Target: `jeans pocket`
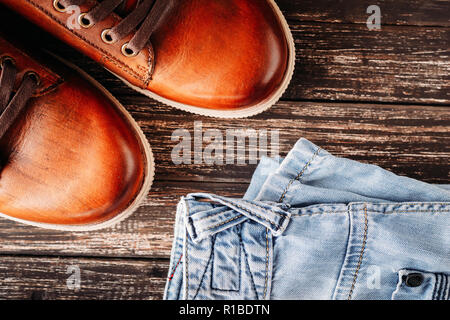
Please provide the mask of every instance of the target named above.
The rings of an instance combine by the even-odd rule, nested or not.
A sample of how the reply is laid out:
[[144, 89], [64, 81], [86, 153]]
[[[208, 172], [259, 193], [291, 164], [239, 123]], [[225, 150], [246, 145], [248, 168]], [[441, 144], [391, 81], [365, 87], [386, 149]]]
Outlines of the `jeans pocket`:
[[392, 295], [392, 300], [449, 300], [450, 292], [449, 275], [448, 273], [434, 272], [428, 272], [411, 269], [403, 269], [398, 271], [398, 281], [396, 289]]

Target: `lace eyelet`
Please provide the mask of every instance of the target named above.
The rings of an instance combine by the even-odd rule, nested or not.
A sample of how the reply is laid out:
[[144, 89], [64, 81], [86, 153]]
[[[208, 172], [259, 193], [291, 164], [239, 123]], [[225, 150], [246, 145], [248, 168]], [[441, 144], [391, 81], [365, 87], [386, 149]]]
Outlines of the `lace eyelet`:
[[59, 0], [54, 0], [53, 2], [53, 6], [55, 10], [62, 13], [66, 12], [66, 8], [62, 5], [60, 4]]
[[129, 57], [133, 57], [137, 55], [139, 53], [129, 48], [128, 47], [128, 42], [121, 47], [121, 51], [124, 56]]
[[90, 20], [86, 18], [86, 14], [88, 13], [81, 13], [78, 17], [78, 22], [81, 27], [85, 28], [89, 28], [93, 26], [94, 25]]
[[104, 29], [101, 34], [101, 38], [104, 42], [108, 44], [113, 44], [111, 43], [117, 42], [107, 33], [112, 29]]
[[36, 72], [32, 71], [28, 71], [24, 74], [23, 78], [28, 77], [34, 78], [37, 84], [38, 87], [41, 83], [41, 80], [39, 75]]
[[8, 56], [4, 56], [0, 58], [0, 69], [1, 69], [3, 65], [6, 61], [10, 61], [14, 66], [16, 64], [14, 59], [12, 57]]

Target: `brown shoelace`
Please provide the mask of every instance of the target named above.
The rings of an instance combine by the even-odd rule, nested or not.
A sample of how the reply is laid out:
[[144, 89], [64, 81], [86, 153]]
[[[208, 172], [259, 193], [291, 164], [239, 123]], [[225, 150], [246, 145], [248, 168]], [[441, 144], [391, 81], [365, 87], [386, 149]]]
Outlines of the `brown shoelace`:
[[2, 139], [6, 132], [12, 125], [35, 91], [39, 84], [39, 76], [33, 72], [26, 72], [23, 77], [17, 92], [13, 96], [13, 90], [17, 73], [13, 60], [7, 57], [1, 60], [0, 89], [0, 139]]
[[[140, 0], [136, 8], [127, 15], [121, 22], [107, 30], [107, 34], [102, 36], [109, 44], [120, 40], [133, 32], [134, 35], [127, 45], [125, 51], [128, 56], [133, 56], [137, 54], [147, 45], [159, 19], [161, 18], [174, 1], [172, 0]], [[128, 0], [103, 0], [89, 11], [81, 15], [80, 24], [83, 28], [88, 28], [103, 20], [111, 14], [121, 5]], [[66, 8], [72, 5], [81, 6], [87, 0], [59, 0], [59, 6]]]

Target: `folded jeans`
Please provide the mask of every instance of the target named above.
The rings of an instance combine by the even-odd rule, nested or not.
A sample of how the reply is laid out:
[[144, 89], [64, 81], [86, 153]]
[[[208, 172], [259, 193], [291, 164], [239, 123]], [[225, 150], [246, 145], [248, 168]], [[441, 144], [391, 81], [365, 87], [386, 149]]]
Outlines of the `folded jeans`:
[[190, 194], [180, 200], [177, 210], [174, 241], [164, 299], [449, 299], [450, 295], [450, 218], [450, 185], [435, 185], [396, 175], [376, 166], [336, 157], [305, 139], [300, 139], [284, 159], [263, 158], [255, 171], [245, 196], [239, 200], [206, 193]]

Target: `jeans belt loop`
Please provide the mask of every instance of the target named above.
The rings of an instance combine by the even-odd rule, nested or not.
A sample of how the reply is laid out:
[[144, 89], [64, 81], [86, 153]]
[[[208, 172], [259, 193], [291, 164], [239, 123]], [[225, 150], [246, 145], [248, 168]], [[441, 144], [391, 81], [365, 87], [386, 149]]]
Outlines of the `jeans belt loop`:
[[211, 210], [202, 211], [189, 215], [188, 208], [186, 208], [186, 216], [185, 214], [186, 227], [193, 241], [196, 242], [206, 238], [226, 229], [250, 219], [261, 224], [270, 230], [274, 236], [280, 236], [288, 226], [291, 215], [286, 204], [230, 198], [206, 193], [197, 193], [188, 195], [188, 199], [192, 201], [195, 199], [209, 199], [213, 203], [221, 204], [223, 206], [215, 207], [211, 207]]

